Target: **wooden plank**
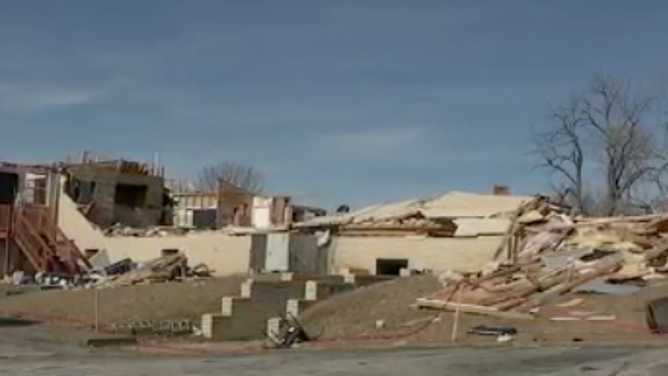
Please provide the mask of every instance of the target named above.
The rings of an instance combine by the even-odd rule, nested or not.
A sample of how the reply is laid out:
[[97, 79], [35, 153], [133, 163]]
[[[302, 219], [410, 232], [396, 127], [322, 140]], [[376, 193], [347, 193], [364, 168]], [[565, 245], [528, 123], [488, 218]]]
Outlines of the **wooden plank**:
[[518, 233], [523, 225], [519, 220], [524, 214], [537, 208], [538, 208], [543, 200], [539, 197], [536, 197], [520, 205], [514, 212], [510, 219], [510, 222], [504, 235], [493, 256], [494, 261], [500, 258], [504, 251], [508, 251], [507, 259], [514, 260], [516, 256], [516, 249], [513, 249], [512, 242], [513, 244], [513, 239]]
[[[539, 290], [534, 285], [526, 284], [523, 286], [519, 286], [518, 288], [501, 293], [497, 296], [482, 300], [480, 303], [487, 306], [501, 304], [511, 299], [519, 298], [523, 298], [525, 299]], [[565, 271], [561, 270], [556, 272], [547, 274], [540, 277], [538, 281], [544, 291], [545, 290], [553, 287], [558, 284], [566, 281], [567, 275]], [[503, 306], [507, 309], [511, 308], [511, 306]]]
[[513, 312], [500, 311], [494, 307], [488, 307], [476, 305], [451, 302], [446, 301], [420, 298], [422, 299], [417, 299], [417, 306], [421, 308], [438, 309], [448, 311], [457, 311], [466, 313], [491, 316], [509, 319], [534, 319], [533, 315]]
[[595, 265], [591, 266], [591, 270], [583, 274], [579, 274], [569, 282], [563, 282], [555, 286], [531, 299], [517, 308], [520, 311], [527, 311], [533, 308], [541, 305], [558, 296], [568, 292], [581, 285], [597, 278], [617, 271], [621, 266], [622, 261], [615, 256], [608, 256], [597, 261]]
[[506, 311], [518, 306], [526, 302], [527, 299], [523, 297], [514, 297], [495, 305], [495, 307], [501, 311]]

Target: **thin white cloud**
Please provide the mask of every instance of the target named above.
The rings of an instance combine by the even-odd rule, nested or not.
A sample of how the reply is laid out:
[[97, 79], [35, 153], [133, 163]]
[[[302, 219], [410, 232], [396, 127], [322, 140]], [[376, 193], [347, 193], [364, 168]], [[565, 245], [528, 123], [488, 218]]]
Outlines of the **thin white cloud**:
[[44, 87], [29, 85], [0, 84], [0, 111], [23, 114], [29, 114], [59, 108], [76, 106], [91, 103], [97, 101], [102, 95], [101, 91], [87, 90], [80, 90], [65, 88]]

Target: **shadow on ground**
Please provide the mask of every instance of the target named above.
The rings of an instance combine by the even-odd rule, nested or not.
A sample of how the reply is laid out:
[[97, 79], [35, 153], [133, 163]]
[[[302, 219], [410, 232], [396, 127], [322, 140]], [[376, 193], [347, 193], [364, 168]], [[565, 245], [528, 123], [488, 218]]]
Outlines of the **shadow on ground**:
[[21, 327], [35, 325], [40, 323], [39, 321], [29, 320], [25, 319], [15, 318], [0, 317], [0, 327]]

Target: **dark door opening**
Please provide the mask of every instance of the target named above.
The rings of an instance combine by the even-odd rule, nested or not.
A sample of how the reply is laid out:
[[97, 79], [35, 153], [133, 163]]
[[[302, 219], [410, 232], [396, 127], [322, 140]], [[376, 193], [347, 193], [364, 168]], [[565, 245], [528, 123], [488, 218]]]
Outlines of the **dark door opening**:
[[10, 204], [14, 204], [17, 195], [19, 183], [19, 179], [18, 174], [12, 173], [0, 173], [0, 203], [5, 205]]
[[216, 229], [216, 209], [198, 209], [193, 211], [193, 227], [200, 229]]
[[376, 259], [376, 275], [400, 275], [400, 271], [404, 268], [408, 268], [409, 263], [408, 259]]

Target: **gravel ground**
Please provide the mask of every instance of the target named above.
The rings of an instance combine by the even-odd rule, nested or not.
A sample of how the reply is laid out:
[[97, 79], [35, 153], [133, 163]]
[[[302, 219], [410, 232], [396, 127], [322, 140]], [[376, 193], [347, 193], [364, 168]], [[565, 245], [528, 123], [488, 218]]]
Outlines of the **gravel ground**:
[[68, 376], [87, 375], [111, 376], [120, 375], [168, 376], [175, 375], [218, 375], [249, 376], [256, 375], [289, 376], [382, 375], [387, 376], [413, 374], [424, 376], [436, 375], [461, 376], [539, 376], [543, 375], [560, 376], [665, 376], [668, 372], [668, 361], [665, 357], [665, 349], [654, 350], [637, 346], [633, 347], [527, 347], [467, 348], [445, 347], [426, 349], [392, 348], [392, 343], [384, 349], [335, 350], [326, 348], [298, 350], [278, 350], [251, 355], [241, 355], [233, 349], [222, 350], [220, 355], [190, 356], [169, 352], [158, 354], [130, 349], [89, 349], [80, 347], [77, 342], [90, 336], [86, 331], [36, 323], [0, 320], [0, 375]]
[[46, 356], [42, 354], [27, 355], [9, 360], [0, 361], [0, 375], [73, 376], [84, 375], [115, 376], [128, 375], [161, 376], [184, 375], [194, 376], [203, 375], [212, 376], [216, 375], [251, 376], [255, 375], [294, 376], [382, 375], [387, 376], [413, 374], [423, 376], [440, 375], [457, 376], [568, 376], [665, 376], [668, 371], [668, 363], [665, 359], [665, 350], [650, 350], [615, 348], [549, 348], [511, 349], [448, 349], [335, 352], [299, 352], [229, 357], [222, 356], [201, 358], [191, 357], [140, 357], [142, 356], [62, 358]]
[[[434, 276], [424, 275], [397, 279], [341, 294], [314, 305], [303, 313], [302, 319], [309, 331], [315, 332], [324, 327], [325, 333], [320, 342], [327, 346], [333, 342], [352, 342], [359, 339], [387, 339], [411, 344], [451, 342], [453, 327], [453, 314], [435, 311], [419, 310], [411, 306], [417, 297], [423, 297], [440, 290], [441, 286]], [[468, 329], [478, 325], [516, 327], [520, 333], [513, 338], [513, 343], [527, 345], [542, 345], [615, 342], [628, 341], [635, 343], [655, 343], [665, 341], [664, 337], [649, 334], [645, 328], [644, 315], [645, 301], [668, 294], [668, 286], [647, 288], [636, 294], [627, 296], [609, 296], [583, 295], [583, 304], [570, 308], [542, 307], [545, 316], [563, 315], [565, 310], [591, 311], [603, 315], [615, 315], [616, 321], [590, 322], [557, 322], [546, 319], [528, 320], [502, 320], [487, 316], [461, 315], [457, 327], [456, 343], [471, 345], [495, 343], [496, 338], [467, 335]], [[228, 295], [237, 295], [242, 278], [214, 279], [190, 283], [171, 283], [124, 287], [99, 291], [101, 326], [140, 320], [191, 320], [196, 326], [204, 313], [220, 311], [221, 297]], [[47, 321], [54, 319], [90, 324], [95, 320], [94, 292], [90, 290], [44, 291], [0, 298], [0, 315], [30, 317]], [[570, 300], [576, 296], [569, 296], [562, 300]], [[59, 333], [67, 338], [69, 333]]]
[[[98, 290], [100, 326], [108, 326], [140, 320], [190, 320], [194, 323], [199, 323], [202, 314], [220, 311], [222, 297], [228, 295], [238, 295], [242, 277], [227, 277], [183, 283], [168, 283], [130, 286]], [[92, 325], [95, 319], [95, 290], [51, 290], [32, 292], [0, 298], [0, 315], [30, 317], [47, 321], [55, 320]]]
[[[362, 336], [374, 336], [392, 333], [410, 333], [426, 323], [434, 316], [434, 312], [419, 311], [411, 307], [417, 297], [425, 296], [442, 289], [441, 285], [435, 277], [430, 275], [422, 275], [405, 278], [401, 278], [373, 285], [338, 295], [316, 304], [305, 311], [301, 316], [306, 327], [316, 329], [324, 326], [325, 331], [322, 339], [332, 339], [341, 337]], [[380, 330], [376, 328], [377, 320], [383, 320], [383, 326]]]

